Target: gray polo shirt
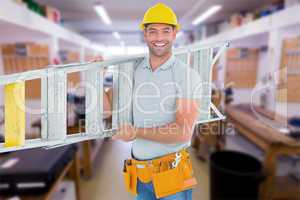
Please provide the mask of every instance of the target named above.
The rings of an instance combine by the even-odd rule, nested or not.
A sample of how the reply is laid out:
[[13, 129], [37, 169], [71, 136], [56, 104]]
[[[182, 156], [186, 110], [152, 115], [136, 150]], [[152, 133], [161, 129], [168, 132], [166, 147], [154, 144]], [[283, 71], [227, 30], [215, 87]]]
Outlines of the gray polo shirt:
[[[173, 55], [163, 64], [154, 71], [153, 72], [149, 62], [149, 57], [146, 57], [137, 67], [135, 71], [134, 78], [133, 103], [133, 126], [141, 128], [158, 127], [175, 121], [176, 107], [176, 98], [199, 98], [200, 90], [200, 77], [197, 71], [194, 70], [185, 64]], [[190, 146], [190, 142], [169, 144], [166, 144], [144, 139], [137, 139], [133, 141], [132, 150], [133, 155], [138, 159], [151, 159], [175, 152], [187, 147]]]

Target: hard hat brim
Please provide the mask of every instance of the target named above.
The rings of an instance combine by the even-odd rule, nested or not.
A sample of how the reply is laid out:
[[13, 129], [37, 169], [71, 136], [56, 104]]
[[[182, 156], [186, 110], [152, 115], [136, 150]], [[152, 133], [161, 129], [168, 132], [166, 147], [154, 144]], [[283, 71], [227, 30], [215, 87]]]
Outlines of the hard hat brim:
[[145, 25], [148, 24], [165, 24], [175, 26], [176, 30], [179, 31], [181, 27], [180, 28], [180, 24], [172, 24], [166, 23], [156, 22], [153, 22], [149, 23], [141, 23], [140, 25], [140, 29], [143, 30], [145, 29]]

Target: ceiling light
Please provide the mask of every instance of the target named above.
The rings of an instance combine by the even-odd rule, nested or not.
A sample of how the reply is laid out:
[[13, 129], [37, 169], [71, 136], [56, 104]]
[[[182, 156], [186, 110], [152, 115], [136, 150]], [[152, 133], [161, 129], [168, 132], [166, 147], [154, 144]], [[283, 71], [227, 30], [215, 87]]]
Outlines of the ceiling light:
[[111, 22], [110, 18], [107, 13], [106, 10], [101, 4], [98, 4], [94, 6], [94, 8], [97, 13], [101, 18], [104, 23], [108, 25], [111, 25], [112, 22]]
[[120, 40], [121, 38], [119, 33], [117, 32], [113, 32], [113, 36], [117, 39]]
[[192, 23], [193, 25], [197, 25], [204, 21], [216, 13], [220, 10], [221, 10], [222, 6], [220, 5], [215, 5], [211, 7], [205, 12], [193, 20]]

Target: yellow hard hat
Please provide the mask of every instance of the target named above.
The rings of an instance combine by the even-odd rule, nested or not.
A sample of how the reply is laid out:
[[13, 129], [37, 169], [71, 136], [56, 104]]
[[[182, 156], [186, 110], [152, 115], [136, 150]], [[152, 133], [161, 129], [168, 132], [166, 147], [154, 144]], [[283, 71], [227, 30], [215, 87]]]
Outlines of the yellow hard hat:
[[176, 15], [173, 10], [169, 7], [162, 3], [159, 3], [155, 5], [147, 10], [144, 16], [143, 21], [140, 25], [140, 27], [143, 31], [145, 28], [145, 24], [156, 23], [160, 23], [174, 25], [178, 31], [180, 29], [180, 25], [178, 24]]

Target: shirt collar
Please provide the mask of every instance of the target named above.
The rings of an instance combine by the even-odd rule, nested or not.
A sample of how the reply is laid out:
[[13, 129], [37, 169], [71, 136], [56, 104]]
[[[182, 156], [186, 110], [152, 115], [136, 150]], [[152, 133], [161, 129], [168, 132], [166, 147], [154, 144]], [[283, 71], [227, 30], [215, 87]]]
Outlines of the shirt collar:
[[[175, 60], [175, 56], [172, 54], [170, 58], [167, 61], [157, 68], [157, 70], [162, 69], [162, 70], [166, 70], [174, 65]], [[142, 65], [143, 68], [152, 69], [150, 64], [150, 60], [149, 56], [146, 56]]]

